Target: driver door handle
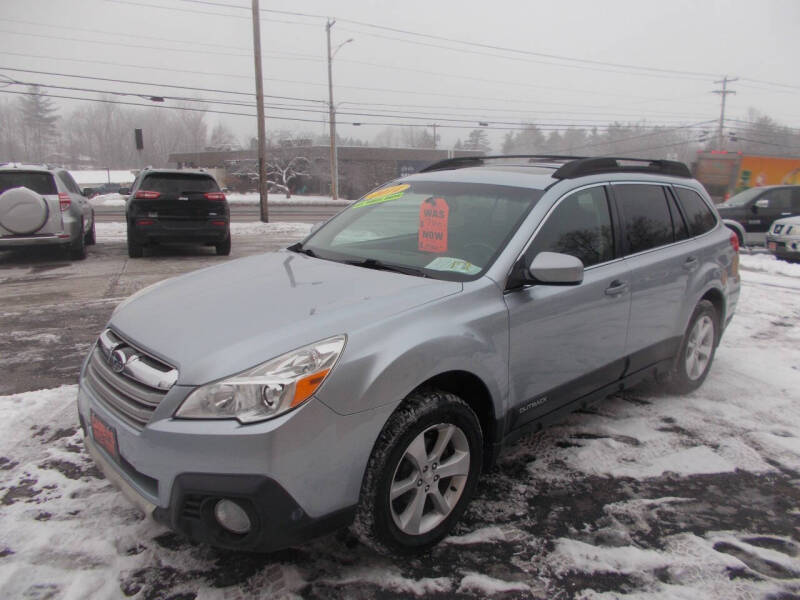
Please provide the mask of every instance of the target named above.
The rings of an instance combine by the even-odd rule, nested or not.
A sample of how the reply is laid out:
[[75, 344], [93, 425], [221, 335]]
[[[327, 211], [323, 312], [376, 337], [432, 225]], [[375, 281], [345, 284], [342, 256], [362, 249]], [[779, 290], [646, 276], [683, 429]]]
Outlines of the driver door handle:
[[611, 282], [609, 287], [605, 289], [605, 294], [609, 296], [617, 296], [626, 292], [629, 287], [628, 283], [620, 280], [615, 280]]

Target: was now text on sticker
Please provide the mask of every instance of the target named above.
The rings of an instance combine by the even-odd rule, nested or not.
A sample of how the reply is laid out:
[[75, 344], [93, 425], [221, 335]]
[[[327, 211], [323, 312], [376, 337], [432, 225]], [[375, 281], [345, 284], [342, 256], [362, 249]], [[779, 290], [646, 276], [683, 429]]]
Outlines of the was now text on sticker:
[[444, 198], [429, 198], [420, 205], [420, 221], [418, 239], [418, 247], [420, 251], [440, 253], [447, 251], [448, 247], [447, 233], [448, 227], [449, 208]]

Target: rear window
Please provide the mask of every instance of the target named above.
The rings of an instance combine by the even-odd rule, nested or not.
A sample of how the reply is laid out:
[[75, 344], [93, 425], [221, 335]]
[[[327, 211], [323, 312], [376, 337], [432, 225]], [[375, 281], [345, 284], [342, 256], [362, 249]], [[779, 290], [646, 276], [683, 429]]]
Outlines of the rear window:
[[42, 172], [7, 171], [5, 172], [0, 172], [0, 193], [19, 187], [25, 187], [41, 195], [53, 195], [58, 193], [53, 177], [50, 173]]
[[692, 190], [686, 188], [676, 187], [675, 190], [677, 194], [684, 212], [691, 235], [694, 236], [700, 235], [714, 228], [716, 224], [716, 217], [708, 206], [698, 193]]
[[664, 188], [656, 185], [634, 184], [624, 184], [614, 186], [614, 192], [617, 197], [619, 206], [622, 210], [625, 224], [624, 230], [628, 245], [627, 254], [632, 254], [674, 242], [673, 225]]
[[174, 173], [149, 174], [143, 181], [139, 189], [143, 190], [159, 192], [163, 195], [178, 195], [193, 192], [203, 193], [212, 192], [218, 192], [219, 188], [215, 180], [211, 177], [203, 175], [180, 174]]

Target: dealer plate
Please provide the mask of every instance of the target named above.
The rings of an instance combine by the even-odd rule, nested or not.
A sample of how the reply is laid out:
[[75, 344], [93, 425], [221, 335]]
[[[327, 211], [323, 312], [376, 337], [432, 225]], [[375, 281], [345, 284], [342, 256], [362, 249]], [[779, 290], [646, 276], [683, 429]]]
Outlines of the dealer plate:
[[118, 460], [118, 450], [115, 430], [94, 413], [91, 413], [91, 420], [92, 436], [96, 443], [102, 447], [106, 452], [116, 460]]
[[768, 249], [771, 251], [775, 251], [777, 248], [777, 243], [772, 241], [768, 242]]

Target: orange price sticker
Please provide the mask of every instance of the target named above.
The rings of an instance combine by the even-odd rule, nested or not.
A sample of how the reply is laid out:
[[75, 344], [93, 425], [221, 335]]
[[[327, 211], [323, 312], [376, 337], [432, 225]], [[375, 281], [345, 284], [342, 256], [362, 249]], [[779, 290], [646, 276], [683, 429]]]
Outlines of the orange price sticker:
[[449, 207], [444, 199], [430, 197], [420, 205], [420, 221], [418, 237], [418, 247], [420, 251], [439, 253], [446, 252], [448, 248], [447, 236], [448, 230]]

